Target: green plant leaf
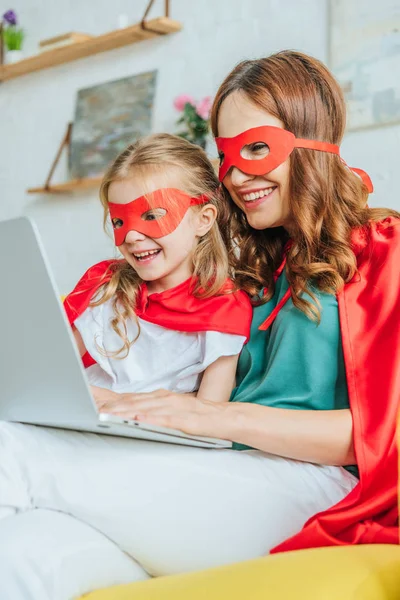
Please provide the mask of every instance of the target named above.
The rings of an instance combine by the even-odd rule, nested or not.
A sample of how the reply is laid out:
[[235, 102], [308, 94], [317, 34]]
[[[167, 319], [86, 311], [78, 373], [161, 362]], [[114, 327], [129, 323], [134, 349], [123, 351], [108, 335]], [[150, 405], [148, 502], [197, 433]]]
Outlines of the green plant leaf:
[[14, 26], [10, 26], [3, 29], [3, 37], [4, 43], [8, 51], [9, 50], [21, 50], [24, 38], [24, 31]]

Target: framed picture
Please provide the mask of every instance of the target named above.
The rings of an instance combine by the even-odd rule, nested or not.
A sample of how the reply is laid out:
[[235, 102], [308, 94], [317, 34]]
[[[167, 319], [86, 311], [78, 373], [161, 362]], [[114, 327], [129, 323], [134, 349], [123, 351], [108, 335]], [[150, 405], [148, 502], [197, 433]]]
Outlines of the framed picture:
[[375, 3], [356, 0], [330, 0], [330, 67], [343, 87], [348, 109], [348, 130], [380, 126], [400, 122], [400, 7], [399, 0], [380, 0]]
[[88, 178], [101, 176], [110, 164], [125, 147], [151, 131], [152, 117], [157, 71], [152, 71], [130, 77], [108, 82], [78, 91], [69, 155], [69, 167], [71, 179]]

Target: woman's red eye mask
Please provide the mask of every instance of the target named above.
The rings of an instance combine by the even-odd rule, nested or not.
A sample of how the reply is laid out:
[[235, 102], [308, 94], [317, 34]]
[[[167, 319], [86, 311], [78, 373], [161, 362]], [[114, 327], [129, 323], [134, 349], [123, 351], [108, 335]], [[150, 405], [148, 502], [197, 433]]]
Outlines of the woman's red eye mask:
[[[216, 137], [216, 144], [220, 155], [221, 161], [219, 172], [219, 178], [221, 182], [233, 166], [245, 173], [252, 175], [266, 175], [288, 159], [294, 148], [305, 148], [333, 153], [340, 156], [340, 149], [337, 145], [320, 141], [296, 138], [294, 134], [282, 128], [270, 126], [261, 126], [255, 128], [251, 128], [232, 138]], [[243, 154], [247, 147], [257, 143], [264, 143], [268, 148], [268, 154], [261, 158], [245, 158]], [[349, 168], [360, 177], [371, 194], [373, 190], [373, 185], [367, 173], [359, 169]]]
[[137, 198], [126, 204], [112, 203], [108, 204], [111, 221], [113, 225], [115, 245], [119, 246], [123, 244], [129, 231], [134, 230], [152, 238], [159, 238], [169, 234], [177, 228], [190, 206], [208, 203], [210, 199], [206, 196], [193, 197], [180, 190], [172, 188], [163, 188]]

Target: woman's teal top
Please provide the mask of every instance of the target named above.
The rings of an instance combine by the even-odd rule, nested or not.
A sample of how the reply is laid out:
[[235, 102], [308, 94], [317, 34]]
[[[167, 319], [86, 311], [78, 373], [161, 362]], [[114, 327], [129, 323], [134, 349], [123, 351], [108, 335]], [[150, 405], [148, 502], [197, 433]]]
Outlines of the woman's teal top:
[[[288, 290], [288, 282], [284, 270], [277, 280], [274, 295], [267, 303], [254, 308], [250, 339], [241, 354], [238, 365], [236, 386], [231, 395], [231, 401], [255, 403], [271, 407], [300, 410], [322, 410], [349, 409], [349, 403], [339, 322], [338, 305], [336, 296], [313, 289], [320, 303], [321, 319], [319, 324], [311, 320], [301, 311], [294, 306], [290, 298], [282, 308], [267, 331], [259, 331], [259, 327], [267, 318]], [[234, 448], [240, 450], [249, 448], [239, 444], [234, 444]], [[356, 467], [347, 467], [353, 474], [357, 474]]]

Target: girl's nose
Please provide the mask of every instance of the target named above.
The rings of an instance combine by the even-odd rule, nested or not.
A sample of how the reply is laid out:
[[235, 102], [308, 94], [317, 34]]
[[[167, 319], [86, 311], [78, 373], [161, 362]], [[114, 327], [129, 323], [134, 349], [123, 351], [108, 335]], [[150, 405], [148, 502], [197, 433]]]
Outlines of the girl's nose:
[[127, 234], [125, 239], [125, 243], [132, 244], [138, 241], [143, 241], [146, 237], [145, 235], [135, 230], [130, 230]]

